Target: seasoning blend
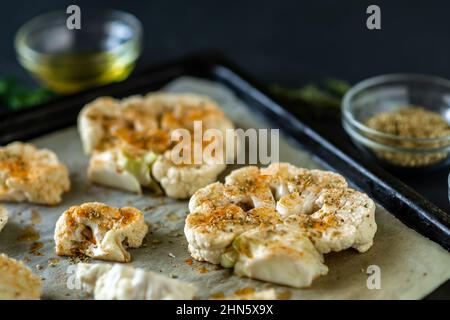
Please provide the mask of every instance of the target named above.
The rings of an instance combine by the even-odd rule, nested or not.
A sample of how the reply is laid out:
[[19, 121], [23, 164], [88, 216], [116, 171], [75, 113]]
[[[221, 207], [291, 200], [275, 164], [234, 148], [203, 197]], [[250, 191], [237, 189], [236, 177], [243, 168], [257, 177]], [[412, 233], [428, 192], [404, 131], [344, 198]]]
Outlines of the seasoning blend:
[[[382, 144], [394, 147], [399, 150], [394, 151], [382, 150], [373, 150], [378, 157], [393, 164], [406, 167], [418, 167], [436, 163], [446, 158], [449, 152], [439, 152], [431, 153], [426, 151], [430, 149], [442, 147], [449, 145], [450, 141], [445, 140], [439, 141], [421, 141], [421, 139], [435, 139], [450, 136], [450, 127], [445, 118], [438, 113], [416, 106], [410, 106], [393, 111], [385, 112], [380, 112], [368, 118], [365, 123], [370, 128], [390, 136], [383, 137], [382, 135], [376, 134], [371, 135], [371, 139]], [[405, 152], [400, 152], [401, 148], [407, 148], [418, 152], [417, 153]]]

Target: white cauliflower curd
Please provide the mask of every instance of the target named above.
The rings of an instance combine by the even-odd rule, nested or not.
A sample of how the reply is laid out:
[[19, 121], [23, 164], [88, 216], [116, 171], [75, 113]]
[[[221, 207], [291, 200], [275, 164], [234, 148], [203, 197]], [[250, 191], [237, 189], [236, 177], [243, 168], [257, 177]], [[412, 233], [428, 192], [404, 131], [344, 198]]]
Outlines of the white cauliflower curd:
[[[161, 186], [165, 193], [171, 198], [186, 198], [192, 195], [196, 190], [213, 182], [226, 166], [225, 158], [218, 157], [219, 161], [214, 161], [204, 152], [201, 161], [189, 160], [188, 155], [200, 154], [194, 151], [194, 144], [205, 148], [212, 145], [214, 141], [183, 141], [188, 147], [182, 149], [183, 157], [186, 161], [174, 161], [174, 148], [182, 142], [174, 140], [174, 136], [182, 138], [182, 132], [193, 133], [196, 123], [200, 123], [200, 130], [215, 129], [225, 137], [227, 129], [234, 129], [233, 124], [224, 114], [216, 103], [207, 97], [193, 94], [176, 94], [152, 93], [143, 97], [136, 96], [121, 100], [105, 97], [97, 99], [84, 107], [79, 116], [78, 126], [84, 150], [91, 158], [88, 173], [89, 179], [96, 183], [138, 193], [145, 187], [156, 190]], [[218, 149], [225, 150], [225, 143]]]
[[114, 208], [102, 203], [95, 203], [86, 203], [79, 206], [72, 206], [61, 215], [56, 224], [54, 239], [56, 246], [56, 254], [61, 255], [74, 256], [78, 254], [82, 254], [95, 259], [123, 262], [131, 262], [131, 255], [126, 251], [126, 247], [136, 248], [141, 246], [143, 240], [148, 230], [142, 212], [135, 208], [130, 207], [118, 208]]
[[241, 234], [233, 241], [232, 250], [228, 255], [228, 257], [234, 253], [237, 257], [234, 266], [234, 272], [238, 275], [275, 283], [283, 285], [302, 288], [310, 286], [315, 278], [327, 274], [328, 269], [323, 263], [323, 256], [317, 251], [307, 235], [299, 230], [282, 225], [277, 225], [261, 228], [255, 228]]
[[236, 274], [268, 281], [298, 287], [309, 286], [316, 277], [327, 273], [327, 269], [323, 262], [322, 254], [352, 248], [362, 252], [367, 251], [372, 245], [377, 226], [375, 220], [375, 204], [367, 195], [349, 188], [344, 178], [338, 174], [326, 171], [298, 168], [287, 163], [277, 163], [264, 168], [249, 166], [233, 171], [225, 179], [225, 184], [217, 182], [200, 189], [191, 197], [189, 204], [190, 212], [186, 218], [185, 231], [189, 251], [194, 259], [221, 265], [228, 268], [233, 267]]
[[109, 264], [91, 264], [79, 263], [77, 266], [77, 276], [86, 291], [93, 294], [95, 299], [100, 300], [192, 300], [197, 290], [193, 285], [152, 272], [117, 264], [113, 265]]
[[375, 203], [365, 194], [349, 188], [344, 189], [330, 189], [320, 195], [314, 204], [320, 209], [309, 215], [303, 214], [289, 216], [284, 222], [289, 225], [295, 225], [303, 230], [311, 239], [318, 250], [322, 253], [328, 253], [332, 251], [341, 251], [349, 248], [353, 248], [360, 252], [366, 252], [373, 244], [373, 239], [377, 229], [375, 218]]
[[2, 206], [0, 206], [0, 231], [2, 231], [2, 230], [6, 224], [8, 220], [8, 214], [7, 209]]
[[40, 299], [42, 290], [42, 281], [37, 275], [33, 274], [31, 270], [20, 261], [10, 258], [4, 254], [0, 254], [0, 300], [36, 300]]
[[55, 205], [61, 202], [61, 195], [70, 190], [70, 183], [68, 170], [58, 159], [55, 153], [47, 149], [38, 149], [34, 146], [27, 143], [15, 142], [0, 148], [0, 201], [4, 201], [21, 202], [26, 201], [39, 204]]

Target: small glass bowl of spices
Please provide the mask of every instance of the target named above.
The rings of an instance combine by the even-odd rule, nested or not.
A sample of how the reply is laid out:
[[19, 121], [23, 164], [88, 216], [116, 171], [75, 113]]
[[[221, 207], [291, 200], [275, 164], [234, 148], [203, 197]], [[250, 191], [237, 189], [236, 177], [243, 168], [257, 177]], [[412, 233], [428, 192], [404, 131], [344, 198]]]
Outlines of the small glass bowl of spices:
[[437, 167], [449, 164], [450, 142], [450, 81], [432, 76], [412, 74], [392, 74], [375, 77], [365, 80], [357, 84], [348, 91], [343, 100], [342, 121], [343, 127], [357, 146], [361, 148], [364, 152], [383, 164], [391, 167], [412, 168]]

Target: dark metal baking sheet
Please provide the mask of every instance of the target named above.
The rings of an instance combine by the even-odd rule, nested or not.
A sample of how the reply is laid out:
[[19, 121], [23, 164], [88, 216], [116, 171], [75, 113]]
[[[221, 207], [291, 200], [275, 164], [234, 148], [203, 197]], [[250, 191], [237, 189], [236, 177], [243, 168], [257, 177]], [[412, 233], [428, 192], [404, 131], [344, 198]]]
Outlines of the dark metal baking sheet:
[[344, 175], [356, 185], [367, 193], [404, 223], [450, 251], [450, 219], [449, 215], [388, 172], [363, 158], [357, 150], [349, 145], [342, 144], [337, 147], [280, 105], [272, 100], [264, 87], [243, 73], [240, 69], [217, 54], [199, 54], [147, 69], [122, 82], [96, 88], [73, 95], [58, 98], [40, 107], [3, 116], [0, 120], [0, 145], [15, 140], [25, 140], [75, 124], [78, 113], [84, 104], [99, 96], [108, 95], [119, 97], [156, 90], [176, 78], [184, 75], [213, 80], [226, 85], [241, 99], [268, 118], [276, 126], [283, 130], [291, 139], [300, 144], [310, 152], [324, 165], [330, 167]]

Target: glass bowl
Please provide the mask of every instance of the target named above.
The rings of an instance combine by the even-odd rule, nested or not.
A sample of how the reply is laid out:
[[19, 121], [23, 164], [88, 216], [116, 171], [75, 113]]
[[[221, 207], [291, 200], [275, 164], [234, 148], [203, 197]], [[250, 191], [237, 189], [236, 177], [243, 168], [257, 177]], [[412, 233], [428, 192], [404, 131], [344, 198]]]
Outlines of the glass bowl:
[[142, 29], [140, 22], [132, 15], [121, 11], [109, 10], [98, 13], [81, 11], [81, 29], [69, 29], [66, 22], [70, 15], [63, 11], [56, 11], [38, 16], [25, 23], [18, 31], [15, 38], [15, 46], [19, 63], [44, 85], [58, 93], [72, 93], [90, 87], [104, 84], [125, 79], [133, 69], [141, 51]]
[[450, 135], [441, 136], [437, 138], [425, 138], [403, 137], [375, 130], [365, 124], [368, 119], [378, 113], [394, 111], [404, 108], [409, 108], [416, 106], [439, 113], [448, 123], [450, 119], [450, 81], [438, 77], [415, 74], [390, 74], [367, 79], [353, 86], [344, 96], [342, 108], [342, 123], [344, 128], [356, 145], [368, 155], [385, 165], [400, 168], [424, 168], [440, 166], [448, 164], [450, 148]]

